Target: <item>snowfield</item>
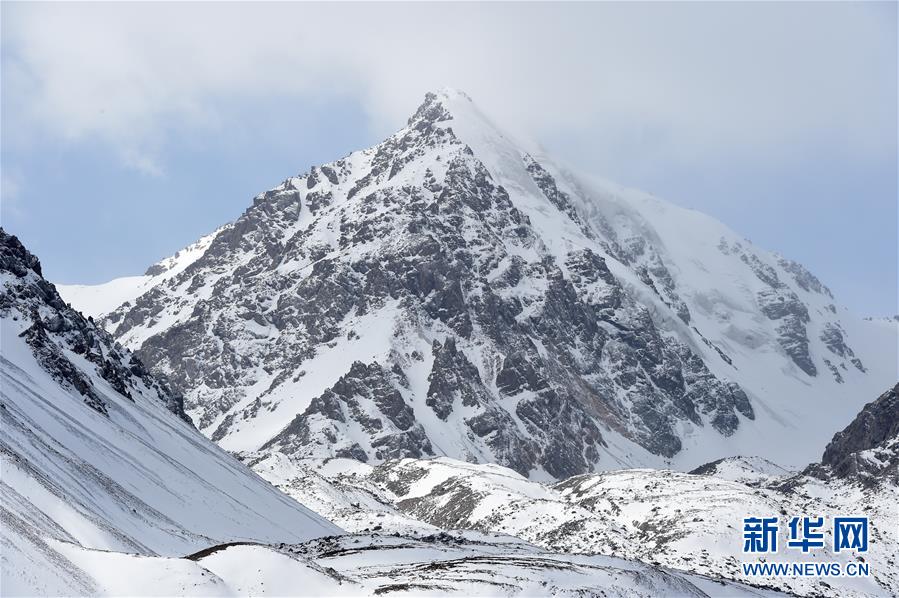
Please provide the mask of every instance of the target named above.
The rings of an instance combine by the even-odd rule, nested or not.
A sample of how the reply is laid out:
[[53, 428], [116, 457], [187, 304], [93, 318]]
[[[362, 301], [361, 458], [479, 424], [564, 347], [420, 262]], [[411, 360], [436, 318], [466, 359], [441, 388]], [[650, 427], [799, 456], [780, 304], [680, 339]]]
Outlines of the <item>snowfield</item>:
[[[786, 472], [775, 465], [756, 458], [723, 460], [703, 475], [661, 470], [627, 470], [579, 476], [552, 485], [534, 482], [507, 468], [459, 462], [447, 459], [391, 461], [374, 467], [347, 460], [289, 463], [284, 456], [275, 455], [254, 463], [254, 469], [287, 493], [351, 532], [427, 533], [432, 529], [463, 529], [514, 536], [548, 550], [576, 554], [601, 554], [632, 559], [686, 572], [772, 588], [799, 596], [890, 596], [899, 592], [899, 545], [895, 536], [899, 521], [899, 486], [887, 485], [871, 490], [845, 480], [822, 480]], [[870, 578], [755, 578], [743, 575], [740, 562], [761, 562], [757, 556], [743, 554], [742, 518], [751, 515], [775, 515], [783, 517], [806, 514], [867, 515], [872, 523], [870, 552], [863, 556], [850, 552], [833, 553], [830, 548], [805, 554], [787, 549], [767, 560], [848, 563], [863, 560], [871, 566]], [[785, 546], [787, 529], [781, 528], [780, 543]], [[833, 542], [828, 531], [826, 544]]]
[[297, 596], [346, 597], [391, 595], [404, 596], [536, 596], [550, 594], [557, 596], [590, 596], [700, 598], [709, 596], [748, 597], [770, 597], [783, 595], [774, 591], [754, 588], [610, 557], [563, 555], [542, 550], [513, 538], [472, 533], [439, 534], [411, 538], [381, 535], [346, 535], [296, 544], [264, 545], [243, 543], [220, 545], [181, 559], [96, 551], [54, 541], [54, 548], [94, 582], [89, 591], [90, 595], [193, 596]]

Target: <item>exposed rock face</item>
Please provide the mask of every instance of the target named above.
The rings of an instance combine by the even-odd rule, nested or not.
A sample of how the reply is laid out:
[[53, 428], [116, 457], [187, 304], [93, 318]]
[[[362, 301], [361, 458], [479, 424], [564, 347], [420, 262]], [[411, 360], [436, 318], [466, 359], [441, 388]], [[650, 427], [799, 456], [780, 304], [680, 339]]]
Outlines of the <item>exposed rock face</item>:
[[839, 357], [847, 359], [861, 372], [865, 372], [866, 370], [861, 361], [855, 355], [852, 349], [846, 344], [843, 332], [838, 324], [829, 322], [824, 327], [820, 336], [821, 340], [830, 351]]
[[[401, 370], [387, 372], [379, 365], [354, 362], [349, 371], [335, 385], [313, 400], [303, 414], [297, 416], [281, 433], [266, 444], [262, 449], [274, 449], [297, 456], [315, 455], [323, 442], [327, 442], [336, 456], [368, 461], [369, 452], [378, 460], [406, 457], [417, 457], [433, 454], [428, 438], [398, 389], [406, 384]], [[351, 434], [357, 425], [361, 434]], [[364, 447], [354, 438], [364, 438]]]
[[[722, 253], [738, 256], [767, 287], [757, 293], [757, 301], [760, 311], [768, 318], [777, 322], [778, 341], [784, 351], [799, 368], [809, 376], [817, 376], [818, 370], [810, 353], [809, 346], [808, 325], [811, 320], [807, 305], [784, 280], [773, 265], [764, 261], [757, 255], [750, 252], [740, 242], [728, 244], [723, 238], [718, 247]], [[781, 268], [781, 272], [789, 278], [804, 292], [833, 298], [830, 290], [800, 264], [777, 255], [777, 265]], [[830, 303], [826, 308], [832, 313], [836, 312], [834, 306]], [[827, 322], [826, 327], [834, 327], [835, 323]]]
[[833, 298], [831, 291], [824, 285], [820, 281], [820, 280], [799, 263], [781, 256], [778, 260], [779, 265], [791, 275], [799, 287], [808, 292], [814, 292], [820, 294], [826, 294], [828, 297]]
[[837, 477], [855, 479], [869, 485], [884, 483], [899, 485], [899, 383], [874, 401], [865, 406], [855, 419], [843, 430], [837, 433], [826, 448], [821, 461], [821, 467], [812, 466], [811, 471], [819, 473], [829, 473]]
[[779, 334], [778, 340], [785, 351], [799, 368], [811, 376], [817, 375], [817, 369], [809, 353], [809, 340], [807, 334], [806, 325], [809, 321], [808, 310], [795, 293], [782, 291], [778, 286], [771, 289], [760, 292], [758, 296], [759, 305], [762, 311], [769, 319], [778, 321], [777, 330]]
[[[816, 316], [806, 306], [818, 288], [809, 276], [732, 240], [722, 240], [721, 254], [735, 256], [728, 268], [757, 277], [770, 293], [757, 293], [753, 279], [745, 306], [698, 293], [683, 281], [683, 269], [647, 220], [623, 201], [591, 191], [546, 159], [518, 150], [486, 123], [464, 95], [429, 94], [405, 127], [379, 145], [294, 177], [255, 198], [247, 212], [213, 239], [202, 256], [178, 274], [107, 316], [103, 323], [156, 370], [167, 374], [185, 395], [198, 427], [231, 451], [253, 451], [265, 446], [300, 456], [350, 455], [369, 462], [397, 456], [447, 455], [461, 460], [499, 462], [527, 475], [564, 477], [611, 465], [678, 455], [687, 429], [728, 437], [756, 413], [736, 356], [746, 343], [772, 343], [808, 376], [817, 374], [806, 327]], [[709, 328], [723, 306], [760, 315], [758, 342], [721, 325], [722, 333]]]
[[58, 294], [53, 284], [43, 278], [39, 260], [24, 247], [17, 237], [8, 234], [0, 227], [0, 272], [3, 276], [0, 288], [0, 316], [30, 321], [30, 325], [21, 333], [41, 366], [62, 385], [82, 395], [86, 404], [102, 414], [107, 414], [107, 407], [91, 380], [82, 369], [74, 365], [67, 352], [75, 354], [93, 365], [98, 375], [123, 396], [131, 398], [131, 391], [138, 385], [147, 388], [166, 404], [169, 410], [190, 422], [183, 408], [183, 400], [180, 394], [170, 391], [165, 383], [148, 373], [138, 358], [115, 342], [110, 335], [67, 305]]

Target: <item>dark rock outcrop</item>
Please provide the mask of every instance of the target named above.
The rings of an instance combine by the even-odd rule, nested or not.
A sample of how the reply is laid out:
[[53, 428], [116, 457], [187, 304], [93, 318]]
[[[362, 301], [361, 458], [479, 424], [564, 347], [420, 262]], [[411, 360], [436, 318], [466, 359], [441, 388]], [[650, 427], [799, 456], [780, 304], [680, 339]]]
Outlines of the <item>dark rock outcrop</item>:
[[824, 451], [820, 464], [813, 464], [805, 472], [820, 477], [832, 476], [858, 481], [867, 486], [883, 483], [899, 484], [899, 383], [874, 401], [866, 405], [849, 425], [835, 435]]
[[368, 452], [339, 424], [354, 423], [369, 439], [373, 457], [379, 460], [407, 457], [416, 458], [435, 454], [420, 424], [416, 422], [412, 408], [406, 402], [400, 389], [405, 383], [400, 372], [387, 372], [380, 365], [354, 362], [347, 373], [332, 387], [312, 400], [308, 408], [262, 448], [274, 448], [293, 455], [316, 454], [316, 444], [327, 443], [326, 451], [336, 457], [347, 457], [368, 461]]
[[75, 365], [65, 351], [71, 351], [93, 365], [96, 375], [121, 395], [131, 399], [136, 385], [145, 387], [155, 394], [171, 412], [190, 423], [190, 418], [185, 414], [181, 395], [172, 391], [162, 379], [149, 373], [137, 357], [116, 343], [109, 334], [71, 308], [62, 300], [53, 284], [43, 278], [39, 260], [24, 247], [17, 237], [10, 235], [0, 228], [0, 272], [12, 275], [0, 287], [0, 314], [31, 323], [20, 334], [31, 349], [38, 363], [59, 383], [82, 396], [86, 405], [102, 414], [107, 415], [107, 405], [95, 383], [87, 372]]

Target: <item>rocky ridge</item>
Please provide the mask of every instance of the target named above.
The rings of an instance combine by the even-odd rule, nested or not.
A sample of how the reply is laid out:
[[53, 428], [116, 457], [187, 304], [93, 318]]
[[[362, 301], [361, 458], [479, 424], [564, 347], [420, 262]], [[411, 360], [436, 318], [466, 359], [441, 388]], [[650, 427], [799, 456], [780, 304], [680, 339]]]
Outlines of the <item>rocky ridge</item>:
[[866, 405], [854, 420], [843, 430], [837, 433], [827, 446], [820, 463], [810, 466], [808, 473], [826, 478], [833, 477], [859, 481], [868, 486], [879, 487], [885, 484], [899, 485], [899, 383], [874, 401]]
[[106, 331], [68, 306], [59, 295], [53, 284], [44, 279], [39, 260], [24, 247], [16, 236], [10, 235], [0, 228], [0, 273], [3, 287], [0, 296], [0, 317], [31, 322], [20, 334], [31, 349], [38, 363], [61, 384], [79, 393], [88, 406], [100, 413], [107, 415], [106, 404], [90, 379], [72, 360], [70, 353], [80, 357], [90, 364], [98, 375], [120, 394], [130, 399], [133, 392], [150, 392], [173, 413], [186, 421], [191, 421], [185, 412], [182, 396], [169, 388], [164, 379], [150, 374], [138, 357], [115, 341]]

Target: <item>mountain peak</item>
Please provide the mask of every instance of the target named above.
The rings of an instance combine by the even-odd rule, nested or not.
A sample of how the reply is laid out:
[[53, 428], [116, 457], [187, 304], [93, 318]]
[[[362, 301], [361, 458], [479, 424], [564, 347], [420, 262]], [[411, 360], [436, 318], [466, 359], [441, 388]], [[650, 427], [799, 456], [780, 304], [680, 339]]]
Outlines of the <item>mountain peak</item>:
[[458, 115], [457, 106], [461, 103], [473, 104], [471, 98], [462, 91], [448, 87], [442, 87], [434, 91], [430, 91], [425, 94], [424, 100], [413, 115], [408, 119], [407, 123], [410, 127], [422, 122], [435, 123], [451, 120]]
[[434, 92], [428, 92], [441, 98], [450, 101], [465, 101], [473, 104], [473, 102], [470, 96], [462, 90], [447, 86], [439, 88]]
[[[428, 93], [408, 124], [378, 144], [311, 170], [255, 197], [253, 205], [183, 270], [106, 315], [104, 322], [118, 339], [175, 382], [202, 431], [231, 451], [281, 450], [296, 458], [346, 456], [375, 463], [392, 458], [434, 456], [499, 463], [535, 479], [560, 478], [626, 464], [692, 468], [722, 455], [752, 452], [773, 460], [814, 458], [794, 449], [825, 444], [838, 418], [850, 419], [858, 410], [841, 392], [842, 384], [885, 388], [896, 370], [878, 340], [839, 313], [822, 285], [792, 262], [755, 249], [721, 223], [634, 192], [605, 187], [563, 169], [546, 156], [528, 152], [462, 92], [445, 88]], [[790, 396], [789, 413], [804, 413], [802, 444], [788, 419], [758, 407], [767, 396]], [[779, 440], [756, 446], [758, 434]], [[894, 333], [883, 330], [884, 348]]]

